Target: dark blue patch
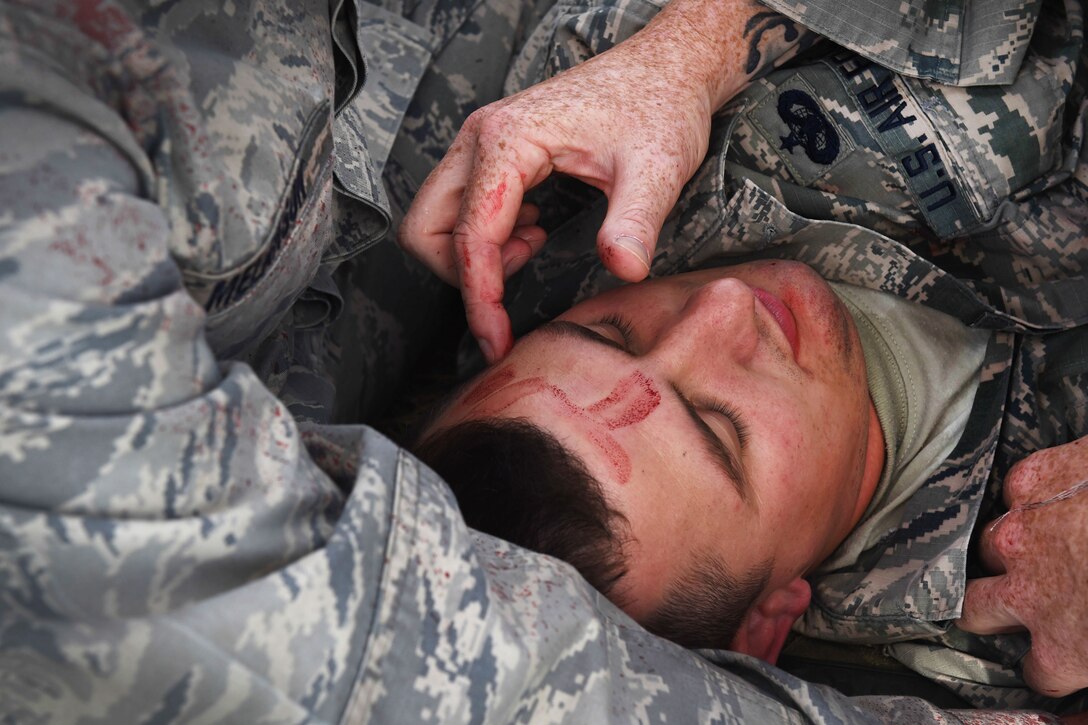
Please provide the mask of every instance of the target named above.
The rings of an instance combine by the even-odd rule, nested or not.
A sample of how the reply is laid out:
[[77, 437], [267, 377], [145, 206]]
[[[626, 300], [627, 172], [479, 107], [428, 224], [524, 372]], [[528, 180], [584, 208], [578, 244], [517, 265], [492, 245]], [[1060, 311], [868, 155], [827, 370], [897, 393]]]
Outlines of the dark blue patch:
[[296, 54], [290, 54], [281, 57], [279, 61], [284, 67], [301, 68], [307, 68], [311, 67], [311, 62], [304, 56]]
[[192, 679], [192, 671], [186, 673], [184, 677], [179, 680], [166, 692], [161, 701], [159, 709], [149, 717], [142, 721], [144, 725], [154, 725], [177, 722], [182, 714], [187, 701]]
[[927, 511], [910, 522], [908, 526], [896, 530], [886, 541], [895, 546], [908, 545], [927, 535], [935, 533], [952, 520], [961, 514], [961, 506], [950, 506], [944, 510], [933, 510]]
[[[493, 640], [489, 639], [486, 646], [481, 649], [479, 655], [473, 664], [473, 675], [470, 681], [468, 696], [470, 711], [470, 718], [472, 722], [484, 722], [486, 719], [488, 704], [494, 697], [495, 684], [498, 680], [498, 673], [497, 658], [493, 651]], [[450, 633], [455, 630], [451, 626]]]
[[7, 258], [5, 259], [0, 259], [0, 279], [14, 275], [19, 269], [19, 264], [15, 259]]
[[302, 699], [300, 703], [304, 708], [310, 711], [316, 710], [320, 703], [322, 698], [327, 694], [328, 686], [326, 678], [324, 674], [319, 674], [314, 680], [308, 693]]
[[182, 277], [176, 262], [171, 257], [155, 263], [152, 267], [143, 270], [143, 277], [118, 295], [114, 300], [115, 305], [132, 305], [166, 296], [182, 286]]
[[214, 196], [206, 192], [202, 192], [196, 198], [194, 202], [197, 209], [200, 213], [206, 225], [214, 229], [218, 227], [219, 223], [220, 211], [219, 206]]
[[142, 416], [140, 427], [133, 436], [131, 444], [134, 450], [141, 450], [146, 447], [154, 430], [155, 417], [152, 413]]
[[[13, 599], [23, 606], [24, 610], [33, 612], [38, 621], [61, 618], [61, 612], [54, 608], [41, 579], [49, 575], [30, 564], [30, 557], [20, 557], [18, 563], [18, 574], [0, 583], [4, 584], [6, 592], [10, 592]], [[52, 629], [35, 627], [30, 621], [27, 626], [8, 627], [4, 633], [4, 644], [8, 651], [17, 651], [22, 647], [59, 662], [67, 661], [66, 655], [61, 652], [52, 634]], [[8, 585], [11, 580], [18, 581], [18, 588]]]
[[[66, 518], [53, 514], [48, 514], [46, 521], [47, 525], [60, 540], [63, 544], [70, 544], [71, 542], [64, 524]], [[0, 544], [7, 543], [0, 539]]]
[[176, 509], [176, 504], [179, 486], [174, 475], [169, 475], [164, 493], [165, 517], [168, 519], [174, 519], [178, 518], [178, 513]]
[[335, 562], [336, 566], [329, 566], [329, 587], [334, 595], [337, 614], [337, 624], [342, 627], [346, 625], [353, 610], [350, 605], [356, 589], [356, 574], [359, 565], [356, 559], [357, 552], [348, 542], [346, 537], [339, 536], [331, 538], [326, 547], [326, 556], [331, 562]]
[[780, 94], [777, 105], [778, 113], [783, 122], [790, 128], [790, 135], [782, 137], [782, 149], [792, 152], [798, 146], [802, 146], [807, 156], [812, 162], [822, 165], [830, 165], [840, 153], [840, 138], [835, 128], [813, 98], [802, 90], [790, 89]]
[[274, 123], [273, 128], [276, 134], [281, 140], [290, 145], [294, 146], [296, 142], [294, 135], [289, 132], [284, 126], [278, 123]]
[[97, 537], [103, 541], [115, 556], [119, 553], [114, 543], [117, 523], [113, 520], [102, 518], [83, 517], [81, 520], [84, 530], [88, 538], [93, 539]]
[[292, 600], [296, 599], [301, 590], [300, 587], [292, 575], [285, 569], [280, 571], [280, 578], [283, 585], [287, 588], [291, 595]]

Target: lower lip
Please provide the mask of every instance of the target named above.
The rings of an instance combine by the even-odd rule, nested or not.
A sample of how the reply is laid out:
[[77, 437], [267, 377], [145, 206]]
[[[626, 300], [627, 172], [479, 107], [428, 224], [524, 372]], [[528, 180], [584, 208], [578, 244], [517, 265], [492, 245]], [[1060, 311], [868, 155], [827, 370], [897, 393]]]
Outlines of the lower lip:
[[770, 313], [784, 333], [791, 347], [795, 360], [798, 359], [799, 342], [796, 321], [792, 313], [778, 297], [760, 288], [753, 288], [753, 293], [756, 298]]

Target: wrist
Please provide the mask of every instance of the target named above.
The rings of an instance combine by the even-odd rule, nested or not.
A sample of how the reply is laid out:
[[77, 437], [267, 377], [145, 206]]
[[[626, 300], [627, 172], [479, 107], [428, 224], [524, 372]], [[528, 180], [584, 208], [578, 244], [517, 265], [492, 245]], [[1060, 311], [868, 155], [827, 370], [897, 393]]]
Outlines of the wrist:
[[711, 112], [716, 111], [752, 82], [793, 56], [801, 46], [809, 44], [815, 36], [805, 28], [763, 6], [754, 0], [674, 0], [645, 28], [646, 40], [659, 48], [668, 48], [674, 56], [672, 60], [696, 85], [704, 96]]

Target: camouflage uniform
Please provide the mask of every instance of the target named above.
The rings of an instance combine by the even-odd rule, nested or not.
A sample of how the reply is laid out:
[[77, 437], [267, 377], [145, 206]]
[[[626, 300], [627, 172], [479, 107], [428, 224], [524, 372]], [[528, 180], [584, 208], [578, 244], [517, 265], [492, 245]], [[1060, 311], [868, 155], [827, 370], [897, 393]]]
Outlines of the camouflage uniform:
[[[1029, 646], [1026, 636], [975, 637], [949, 627], [961, 611], [967, 577], [979, 575], [968, 555], [974, 523], [1000, 513], [1000, 484], [1011, 465], [1029, 453], [1088, 435], [1088, 149], [1084, 147], [1086, 67], [1080, 2], [1060, 0], [995, 12], [1001, 26], [976, 31], [1010, 35], [992, 64], [932, 62], [945, 52], [911, 40], [906, 57], [887, 45], [875, 49], [850, 33], [851, 4], [768, 2], [853, 49], [826, 45], [754, 84], [717, 116], [708, 159], [686, 187], [660, 238], [652, 273], [666, 275], [714, 264], [761, 258], [788, 258], [806, 261], [828, 279], [884, 290], [953, 315], [968, 325], [994, 330], [970, 421], [956, 449], [912, 499], [900, 526], [859, 557], [859, 564], [814, 578], [814, 602], [798, 629], [811, 638], [885, 646], [884, 652], [979, 707], [1084, 707], [1083, 697], [1055, 703], [1026, 691], [1016, 665]], [[516, 334], [615, 284], [594, 258], [593, 238], [603, 216], [603, 202], [583, 193], [584, 212], [554, 231], [546, 253], [527, 267], [509, 301]], [[538, 39], [535, 58], [519, 67], [525, 83], [580, 61], [617, 41], [601, 31], [626, 3], [605, 3], [605, 9], [567, 13], [555, 41]], [[963, 23], [963, 17], [930, 18], [924, 25], [910, 14], [896, 17], [907, 37], [944, 38], [939, 29]], [[569, 210], [578, 194], [567, 187], [543, 191], [540, 202]], [[931, 80], [960, 82], [1010, 81], [1001, 87], [956, 87]], [[894, 74], [872, 60], [894, 65], [923, 79]]]
[[[535, 11], [502, 2], [372, 7], [340, 2], [134, 2], [9, 0], [0, 6], [0, 478], [0, 719], [17, 722], [623, 721], [944, 722], [958, 719], [913, 699], [851, 700], [740, 655], [716, 654], [719, 668], [641, 630], [563, 565], [467, 530], [445, 485], [408, 454], [365, 426], [299, 424], [273, 389], [302, 417], [328, 421], [329, 387], [351, 354], [331, 331], [335, 310], [360, 308], [335, 285], [375, 271], [347, 260], [395, 224], [399, 207], [457, 127], [444, 103], [461, 113], [483, 98], [464, 74], [495, 51], [480, 46], [504, 25], [503, 53]], [[745, 187], [736, 207], [769, 223], [786, 213], [755, 187]], [[343, 325], [348, 333], [384, 322], [377, 304]], [[439, 97], [416, 96], [405, 119], [400, 118], [421, 70]]]

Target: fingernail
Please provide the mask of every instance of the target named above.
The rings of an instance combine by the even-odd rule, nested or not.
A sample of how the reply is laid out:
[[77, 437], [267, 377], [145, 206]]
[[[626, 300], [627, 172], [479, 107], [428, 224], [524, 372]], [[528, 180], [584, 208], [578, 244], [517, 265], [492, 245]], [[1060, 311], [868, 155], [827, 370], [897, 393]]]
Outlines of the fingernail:
[[510, 277], [515, 272], [528, 260], [530, 255], [517, 255], [506, 261], [504, 265], [504, 272], [506, 277]]
[[479, 339], [479, 345], [487, 363], [490, 364], [494, 361], [494, 351], [492, 345], [485, 339]]
[[648, 271], [650, 267], [650, 258], [648, 250], [645, 244], [637, 238], [629, 235], [619, 235], [614, 240], [614, 244], [637, 258], [639, 261]]

